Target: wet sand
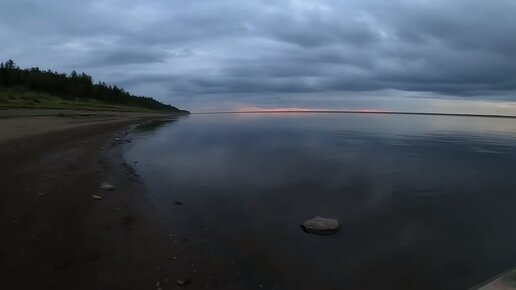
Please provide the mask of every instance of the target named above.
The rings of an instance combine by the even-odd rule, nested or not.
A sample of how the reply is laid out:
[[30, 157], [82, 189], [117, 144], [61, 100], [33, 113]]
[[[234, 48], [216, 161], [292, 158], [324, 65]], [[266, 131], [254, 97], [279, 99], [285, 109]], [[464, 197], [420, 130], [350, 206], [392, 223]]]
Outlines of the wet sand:
[[[123, 161], [121, 145], [113, 142], [114, 138], [124, 135], [124, 131], [140, 121], [140, 116], [85, 118], [45, 116], [0, 120], [0, 163], [2, 167], [0, 171], [0, 289], [159, 289], [176, 289], [176, 280], [188, 278], [174, 258], [180, 254], [181, 246], [161, 224], [150, 203], [143, 183]], [[109, 182], [117, 187], [112, 191], [102, 191], [98, 186], [103, 182]], [[91, 195], [101, 195], [103, 200], [95, 200]], [[18, 130], [12, 130], [14, 124], [18, 124]]]
[[0, 110], [0, 143], [25, 137], [32, 137], [39, 135], [70, 129], [85, 127], [97, 124], [110, 124], [130, 121], [139, 118], [154, 118], [167, 117], [167, 114], [157, 114], [130, 112], [91, 111], [67, 110], [33, 109], [35, 110], [19, 109], [21, 110]]

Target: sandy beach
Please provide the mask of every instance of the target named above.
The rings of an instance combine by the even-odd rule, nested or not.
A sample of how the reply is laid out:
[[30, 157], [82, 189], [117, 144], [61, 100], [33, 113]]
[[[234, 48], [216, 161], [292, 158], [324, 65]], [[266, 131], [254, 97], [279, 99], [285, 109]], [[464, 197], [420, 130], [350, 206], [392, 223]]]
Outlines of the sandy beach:
[[[123, 161], [120, 144], [113, 141], [135, 124], [156, 116], [127, 114], [117, 115], [72, 113], [67, 116], [53, 116], [45, 113], [33, 116], [3, 111], [0, 121], [0, 162], [2, 166], [0, 177], [1, 190], [0, 199], [0, 274], [0, 289], [158, 289], [174, 289], [177, 279], [187, 279], [173, 262], [173, 258], [181, 249], [177, 243], [171, 242], [170, 235], [160, 224], [145, 192], [145, 186]], [[103, 182], [109, 182], [116, 187], [111, 191], [104, 191], [98, 187]], [[102, 196], [101, 200], [94, 199], [92, 195]]]

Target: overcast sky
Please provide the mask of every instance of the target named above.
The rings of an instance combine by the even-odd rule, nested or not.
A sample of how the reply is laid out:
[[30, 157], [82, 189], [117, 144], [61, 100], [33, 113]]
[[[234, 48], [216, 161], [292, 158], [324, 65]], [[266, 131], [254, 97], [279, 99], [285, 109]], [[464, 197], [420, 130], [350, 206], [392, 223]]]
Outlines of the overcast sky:
[[510, 0], [286, 0], [58, 0], [0, 0], [0, 56], [4, 59], [12, 58], [22, 67], [36, 66], [67, 72], [73, 69], [93, 75], [95, 80], [120, 85], [135, 94], [152, 96], [160, 100], [196, 111], [225, 110], [272, 107], [388, 109], [430, 111], [445, 103], [460, 109], [512, 107], [509, 101], [516, 100], [516, 1]]

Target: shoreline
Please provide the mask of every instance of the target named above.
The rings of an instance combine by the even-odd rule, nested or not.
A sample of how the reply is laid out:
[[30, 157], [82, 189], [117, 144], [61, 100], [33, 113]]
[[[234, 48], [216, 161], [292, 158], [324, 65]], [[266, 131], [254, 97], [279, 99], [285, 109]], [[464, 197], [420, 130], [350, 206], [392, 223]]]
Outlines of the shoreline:
[[62, 131], [68, 134], [80, 128], [85, 128], [94, 125], [102, 125], [119, 123], [134, 122], [156, 119], [175, 117], [182, 116], [182, 114], [165, 114], [151, 113], [119, 112], [101, 111], [93, 112], [78, 110], [50, 110], [36, 109], [34, 110], [0, 110], [0, 144], [26, 137], [31, 138], [40, 135]]
[[[158, 282], [162, 285], [169, 283], [174, 284], [180, 272], [177, 265], [171, 264], [170, 257], [177, 256], [181, 250], [179, 245], [171, 241], [169, 234], [154, 211], [144, 184], [124, 161], [122, 146], [113, 140], [122, 135], [130, 126], [142, 122], [139, 118], [105, 121], [101, 121], [63, 129], [2, 139], [0, 143], [0, 161], [4, 165], [0, 175], [2, 190], [0, 197], [0, 226], [3, 230], [0, 239], [0, 289], [32, 288], [39, 289], [155, 289]], [[114, 191], [104, 191], [98, 188], [101, 182], [108, 182], [116, 186]], [[91, 195], [101, 195], [103, 200], [95, 200]], [[30, 118], [32, 123], [37, 119]]]

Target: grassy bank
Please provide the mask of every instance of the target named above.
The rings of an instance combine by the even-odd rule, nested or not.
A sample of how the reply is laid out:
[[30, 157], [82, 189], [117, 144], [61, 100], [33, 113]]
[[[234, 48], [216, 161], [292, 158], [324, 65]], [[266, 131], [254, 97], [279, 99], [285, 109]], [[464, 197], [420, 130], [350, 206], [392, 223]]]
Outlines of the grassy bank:
[[120, 104], [115, 104], [105, 103], [95, 99], [75, 98], [63, 98], [50, 94], [32, 91], [20, 88], [16, 89], [12, 88], [8, 89], [0, 88], [0, 109], [58, 109], [77, 110], [100, 111], [140, 112], [147, 112], [151, 113], [158, 112], [163, 112], [159, 110], [153, 110], [145, 108], [132, 106], [128, 106]]

